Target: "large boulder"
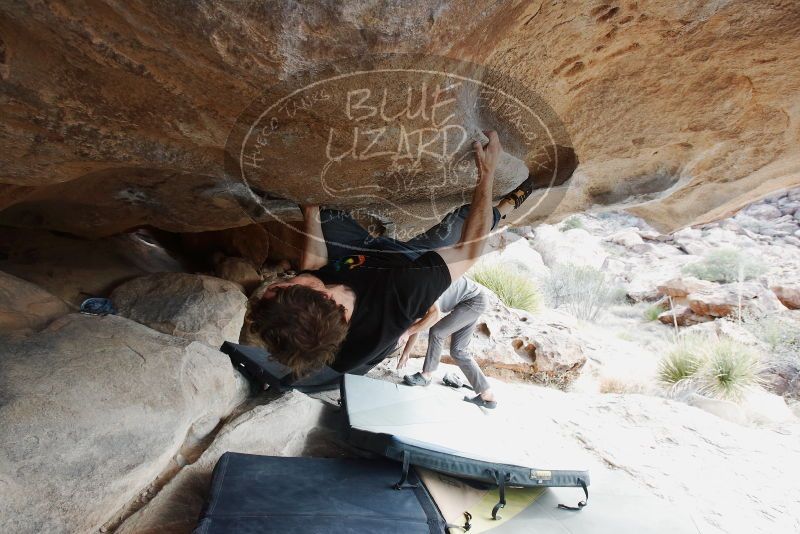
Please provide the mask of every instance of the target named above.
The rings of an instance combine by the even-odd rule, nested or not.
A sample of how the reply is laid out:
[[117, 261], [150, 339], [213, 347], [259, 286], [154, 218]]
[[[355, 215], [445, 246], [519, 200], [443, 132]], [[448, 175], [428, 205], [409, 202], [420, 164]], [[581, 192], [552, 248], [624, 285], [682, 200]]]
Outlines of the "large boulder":
[[129, 534], [167, 534], [190, 533], [195, 526], [203, 505], [208, 496], [213, 468], [221, 455], [229, 451], [242, 453], [277, 456], [302, 456], [331, 455], [338, 456], [340, 452], [331, 441], [333, 437], [332, 430], [324, 428], [324, 417], [334, 410], [322, 402], [297, 392], [290, 392], [270, 403], [258, 406], [226, 424], [217, 435], [209, 448], [193, 463], [180, 470], [175, 477], [166, 484], [149, 503], [124, 522], [115, 532]]
[[207, 434], [246, 397], [248, 387], [227, 356], [202, 344], [172, 337], [118, 316], [95, 317], [72, 313], [52, 323], [48, 328], [21, 341], [0, 344], [0, 480], [4, 490], [0, 505], [0, 531], [19, 533], [54, 533], [95, 532], [166, 469], [190, 435]]
[[658, 285], [657, 289], [660, 295], [667, 296], [682, 302], [691, 293], [711, 291], [717, 285], [712, 282], [702, 280], [692, 277], [678, 277], [666, 281]]
[[[504, 240], [486, 251], [480, 260], [489, 264], [501, 264], [506, 267], [512, 268], [529, 277], [540, 279], [546, 278], [550, 273], [550, 269], [546, 266], [540, 253], [533, 249], [527, 239], [508, 233], [503, 233]], [[507, 238], [516, 238], [509, 242]]]
[[615, 233], [607, 237], [606, 240], [612, 243], [628, 248], [638, 247], [644, 243], [642, 237], [637, 228], [626, 228]]
[[786, 309], [772, 291], [755, 281], [750, 282], [725, 284], [702, 291], [691, 293], [686, 297], [688, 305], [695, 314], [703, 316], [717, 317], [726, 317], [736, 315], [739, 311], [762, 315]]
[[686, 326], [690, 326], [706, 322], [713, 320], [713, 318], [706, 316], [696, 314], [689, 306], [678, 304], [674, 304], [671, 308], [660, 313], [657, 318], [660, 322], [669, 325]]
[[[792, 99], [800, 84], [796, 67], [796, 29], [800, 15], [796, 2], [668, 2], [615, 4], [518, 2], [476, 3], [462, 0], [422, 0], [401, 11], [391, 2], [298, 3], [282, 0], [249, 11], [199, 3], [176, 8], [172, 3], [105, 2], [97, 6], [2, 3], [2, 16], [15, 30], [2, 33], [0, 73], [10, 99], [1, 139], [3, 221], [94, 235], [150, 223], [172, 231], [199, 231], [246, 225], [253, 217], [241, 209], [237, 198], [249, 195], [244, 183], [224, 173], [225, 144], [237, 114], [259, 98], [265, 89], [304, 70], [319, 71], [342, 55], [359, 58], [370, 68], [369, 55], [387, 52], [466, 59], [513, 76], [548, 102], [574, 135], [581, 162], [578, 179], [560, 211], [577, 212], [594, 205], [622, 205], [664, 228], [676, 228], [706, 217], [719, 216], [769, 193], [798, 183], [795, 123], [799, 113]], [[511, 128], [519, 113], [499, 104], [481, 120]], [[295, 179], [288, 191], [296, 202], [322, 193]], [[321, 119], [307, 123], [308, 137], [327, 138], [327, 124]], [[401, 178], [388, 172], [366, 176], [368, 184], [386, 184]], [[298, 160], [309, 157], [300, 148], [288, 154]], [[286, 181], [281, 167], [272, 179]], [[403, 207], [413, 209], [416, 194]]]
[[771, 289], [781, 303], [789, 309], [795, 310], [800, 309], [800, 283], [793, 284], [772, 284]]
[[37, 286], [16, 277], [0, 271], [0, 334], [16, 331], [29, 331], [41, 329], [56, 318], [69, 313], [70, 309], [65, 302]]
[[[562, 313], [551, 310], [529, 313], [507, 307], [489, 290], [489, 309], [483, 315], [473, 335], [471, 350], [481, 368], [490, 376], [551, 384], [565, 388], [578, 377], [587, 359], [581, 341], [575, 334], [576, 324], [572, 318]], [[443, 361], [453, 361], [446, 357]]]
[[183, 273], [163, 273], [137, 278], [123, 284], [113, 291], [111, 298], [120, 314], [162, 332], [192, 340], [201, 341], [216, 348], [226, 341], [238, 342], [246, 311], [247, 299], [238, 285], [232, 282], [209, 276]]
[[602, 267], [607, 257], [607, 253], [603, 250], [600, 239], [581, 228], [575, 228], [562, 232], [557, 227], [550, 225], [541, 225], [536, 228], [532, 246], [542, 257], [545, 265], [551, 268], [560, 264], [570, 264], [580, 266], [588, 266], [598, 269]]
[[256, 270], [251, 262], [243, 258], [235, 257], [224, 257], [215, 262], [215, 273], [219, 278], [233, 282], [241, 286], [245, 294], [249, 294], [260, 285], [263, 278], [261, 274]]
[[[508, 308], [491, 290], [485, 289], [490, 306], [480, 319], [473, 334], [469, 349], [478, 364], [487, 376], [518, 382], [529, 382], [566, 388], [578, 378], [587, 360], [583, 340], [578, 336], [576, 319], [556, 310], [543, 309], [534, 313]], [[420, 333], [420, 339], [415, 345], [411, 355], [415, 357], [424, 357], [427, 345], [427, 333]], [[454, 362], [445, 349], [442, 358], [443, 362], [450, 363]]]

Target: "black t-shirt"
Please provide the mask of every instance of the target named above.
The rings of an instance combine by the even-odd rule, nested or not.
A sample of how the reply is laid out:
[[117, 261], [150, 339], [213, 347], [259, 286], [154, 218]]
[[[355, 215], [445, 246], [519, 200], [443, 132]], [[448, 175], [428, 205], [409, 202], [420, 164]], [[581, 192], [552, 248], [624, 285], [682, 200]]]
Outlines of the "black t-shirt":
[[430, 307], [449, 286], [451, 281], [447, 265], [438, 253], [430, 251], [413, 261], [399, 253], [371, 252], [367, 254], [346, 256], [333, 261], [317, 271], [309, 272], [327, 284], [342, 284], [352, 288], [356, 298], [347, 336], [332, 367], [341, 372], [347, 372], [372, 361], [383, 358], [395, 348], [398, 338], [417, 320], [421, 318]]

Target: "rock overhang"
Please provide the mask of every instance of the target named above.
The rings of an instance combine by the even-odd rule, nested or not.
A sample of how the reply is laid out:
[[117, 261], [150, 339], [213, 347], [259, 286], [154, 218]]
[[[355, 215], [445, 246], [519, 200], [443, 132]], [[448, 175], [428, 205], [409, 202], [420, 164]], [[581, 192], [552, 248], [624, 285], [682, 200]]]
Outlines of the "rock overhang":
[[[100, 5], [97, 9], [6, 6], [0, 33], [3, 44], [2, 84], [10, 115], [3, 125], [4, 169], [0, 182], [0, 219], [2, 224], [53, 229], [93, 237], [116, 233], [135, 226], [150, 225], [180, 233], [242, 226], [257, 219], [247, 203], [253, 184], [232, 180], [224, 165], [226, 140], [240, 114], [269, 88], [305, 72], [320, 74], [344, 57], [366, 58], [388, 52], [471, 62], [510, 76], [544, 100], [563, 122], [581, 162], [572, 181], [539, 213], [509, 219], [520, 224], [552, 219], [592, 208], [626, 208], [665, 230], [717, 217], [771, 192], [800, 183], [796, 108], [790, 104], [800, 88], [795, 32], [800, 22], [799, 6], [726, 4], [611, 6], [606, 9], [569, 3], [555, 5], [499, 4], [476, 11], [472, 2], [421, 2], [408, 9], [348, 2], [333, 6], [278, 3], [256, 9], [193, 6], [177, 17], [172, 6]], [[401, 212], [422, 213], [431, 206], [427, 198], [400, 195], [393, 216], [406, 225]], [[468, 187], [456, 187], [442, 205], [455, 206], [468, 193]], [[343, 184], [356, 185], [363, 167], [353, 166], [354, 174], [342, 173]], [[370, 202], [344, 198], [339, 203], [346, 208], [372, 207]], [[273, 209], [297, 215], [285, 201], [269, 200]], [[299, 201], [308, 187], [287, 194]]]

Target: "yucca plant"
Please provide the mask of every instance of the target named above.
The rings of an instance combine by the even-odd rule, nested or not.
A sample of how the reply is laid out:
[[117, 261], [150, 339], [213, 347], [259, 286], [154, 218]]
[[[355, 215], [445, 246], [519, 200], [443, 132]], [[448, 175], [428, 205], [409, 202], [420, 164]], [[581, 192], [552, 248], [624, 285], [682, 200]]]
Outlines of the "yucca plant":
[[659, 363], [657, 375], [659, 381], [673, 391], [684, 389], [692, 383], [705, 360], [704, 348], [710, 341], [708, 336], [693, 334], [687, 334], [678, 338]]
[[722, 338], [708, 346], [705, 361], [698, 373], [697, 380], [699, 386], [698, 391], [703, 394], [715, 398], [736, 401], [740, 400], [750, 388], [760, 385], [761, 381], [758, 375], [760, 368], [758, 353], [754, 349], [728, 338]]

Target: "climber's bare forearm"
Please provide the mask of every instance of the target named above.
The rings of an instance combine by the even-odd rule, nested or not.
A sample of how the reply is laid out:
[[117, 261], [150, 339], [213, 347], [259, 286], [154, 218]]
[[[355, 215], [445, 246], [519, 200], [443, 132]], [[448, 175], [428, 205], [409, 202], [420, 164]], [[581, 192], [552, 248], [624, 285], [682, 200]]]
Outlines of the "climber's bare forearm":
[[438, 251], [446, 263], [453, 281], [460, 277], [475, 263], [482, 253], [491, 229], [493, 219], [492, 210], [492, 194], [495, 170], [501, 147], [496, 132], [487, 132], [489, 143], [485, 149], [477, 145], [475, 149], [479, 177], [474, 190], [469, 214], [465, 222], [459, 242], [453, 247], [442, 249]]
[[304, 219], [303, 232], [304, 230], [304, 242], [299, 265], [300, 270], [315, 270], [320, 268], [327, 264], [327, 250], [321, 225], [319, 206], [314, 205], [310, 206], [301, 206]]
[[435, 302], [420, 320], [414, 323], [407, 331], [412, 335], [427, 330], [439, 320], [441, 314], [437, 304]]

